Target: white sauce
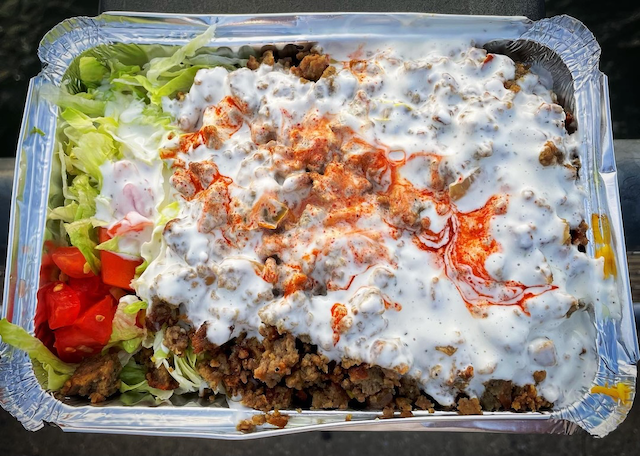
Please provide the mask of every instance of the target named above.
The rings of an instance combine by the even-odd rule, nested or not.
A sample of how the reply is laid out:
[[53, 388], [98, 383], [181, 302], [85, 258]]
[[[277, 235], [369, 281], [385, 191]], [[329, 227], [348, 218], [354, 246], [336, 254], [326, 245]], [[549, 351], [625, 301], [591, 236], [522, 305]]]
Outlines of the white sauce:
[[[219, 173], [233, 180], [227, 187], [231, 210], [249, 217], [252, 208], [263, 195], [302, 213], [297, 225], [291, 229], [278, 256], [285, 265], [294, 265], [329, 291], [298, 291], [274, 297], [272, 284], [261, 278], [267, 230], [236, 231], [225, 229], [226, 215], [210, 213], [203, 223], [204, 201], [223, 197], [219, 190], [203, 198], [186, 199], [172, 188], [169, 197], [180, 202], [179, 214], [166, 230], [158, 256], [134, 284], [139, 297], [151, 303], [159, 299], [182, 306], [195, 327], [208, 323], [207, 337], [219, 345], [245, 332], [258, 338], [261, 324], [273, 325], [297, 335], [307, 335], [330, 359], [350, 358], [400, 371], [418, 379], [425, 392], [444, 405], [452, 404], [457, 393], [452, 383], [458, 372], [472, 365], [474, 374], [465, 392], [480, 397], [489, 379], [508, 379], [520, 385], [532, 383], [535, 370], [548, 372], [538, 392], [558, 406], [570, 403], [585, 393], [595, 374], [595, 329], [586, 311], [565, 316], [578, 299], [591, 303], [616, 300], [611, 280], [604, 280], [602, 260], [591, 260], [574, 246], [562, 245], [567, 222], [572, 228], [588, 217], [583, 211], [584, 192], [563, 164], [543, 167], [537, 159], [546, 142], [551, 140], [567, 158], [579, 144], [564, 129], [564, 113], [534, 73], [521, 80], [519, 94], [504, 88], [503, 82], [514, 77], [515, 65], [508, 57], [496, 55], [484, 65], [485, 50], [440, 44], [435, 52], [418, 55], [388, 49], [366, 57], [366, 66], [357, 75], [338, 64], [335, 78], [304, 83], [290, 73], [263, 65], [257, 70], [241, 69], [230, 73], [221, 68], [199, 71], [194, 85], [183, 101], [164, 99], [163, 106], [185, 131], [195, 131], [206, 125], [217, 125], [222, 142], [217, 149], [201, 145], [178, 157], [186, 164], [207, 161], [216, 163]], [[473, 180], [465, 194], [450, 204], [460, 217], [491, 204], [492, 196], [499, 195], [496, 205], [507, 211], [490, 216], [487, 234], [499, 243], [483, 264], [489, 276], [487, 292], [496, 301], [517, 300], [504, 282], [513, 281], [537, 292], [522, 305], [528, 315], [517, 305], [474, 305], [465, 303], [462, 293], [475, 293], [463, 279], [454, 282], [441, 257], [419, 248], [408, 230], [401, 231], [396, 239], [377, 211], [366, 212], [352, 225], [325, 226], [327, 211], [311, 203], [305, 208], [300, 204], [312, 191], [304, 172], [285, 159], [286, 152], [271, 151], [252, 142], [251, 126], [276, 130], [279, 140], [291, 143], [289, 135], [301, 122], [330, 117], [333, 126], [349, 127], [357, 137], [370, 144], [383, 145], [389, 160], [401, 161], [423, 151], [441, 156], [440, 171], [453, 181], [471, 176]], [[151, 174], [156, 189], [160, 189], [157, 170], [141, 170], [139, 162], [102, 169], [106, 179], [102, 195], [112, 199], [110, 221], [132, 208], [154, 214], [158, 200], [152, 187], [144, 206], [138, 209], [138, 199], [125, 197], [127, 184], [144, 194]], [[247, 104], [238, 131], [224, 131], [212, 107], [230, 95]], [[421, 190], [433, 186], [429, 157], [417, 156], [399, 168], [399, 175]], [[445, 232], [453, 213], [440, 214], [432, 199], [422, 199], [420, 217], [429, 217], [431, 232]], [[339, 302], [345, 309], [338, 341], [332, 327], [332, 307]], [[388, 174], [379, 178], [371, 192], [384, 191], [390, 183]], [[453, 347], [449, 355], [436, 347]], [[361, 154], [353, 148], [343, 154]], [[401, 310], [384, 304], [399, 303]], [[378, 239], [365, 234], [375, 230]], [[163, 146], [176, 146], [175, 139]]]

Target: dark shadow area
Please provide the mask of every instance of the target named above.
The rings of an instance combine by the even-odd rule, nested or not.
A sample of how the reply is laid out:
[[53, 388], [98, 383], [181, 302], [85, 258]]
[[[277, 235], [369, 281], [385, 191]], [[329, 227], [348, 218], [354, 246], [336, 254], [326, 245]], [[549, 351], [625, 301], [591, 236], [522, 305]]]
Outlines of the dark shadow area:
[[15, 156], [17, 140], [29, 79], [37, 74], [41, 68], [37, 53], [37, 47], [44, 34], [64, 19], [75, 16], [95, 16], [98, 12], [98, 0], [50, 0], [46, 1], [32, 0], [1, 0], [0, 5], [0, 120], [0, 145], [1, 143], [0, 156], [5, 157]]
[[640, 122], [640, 86], [636, 83], [640, 69], [640, 2], [636, 0], [621, 0], [611, 3], [604, 2], [600, 0], [546, 0], [546, 16], [566, 14], [581, 20], [594, 34], [602, 49], [600, 68], [609, 78], [614, 137], [618, 139], [632, 139], [639, 138], [638, 126]]

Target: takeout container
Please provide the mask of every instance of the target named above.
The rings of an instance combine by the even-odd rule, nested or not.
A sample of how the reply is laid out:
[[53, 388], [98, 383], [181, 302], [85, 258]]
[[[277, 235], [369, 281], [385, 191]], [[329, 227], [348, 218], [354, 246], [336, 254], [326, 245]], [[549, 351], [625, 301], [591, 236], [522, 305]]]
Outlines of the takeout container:
[[[570, 434], [580, 427], [597, 436], [604, 436], [621, 423], [631, 407], [635, 389], [638, 345], [631, 299], [611, 131], [607, 77], [598, 70], [600, 49], [593, 35], [578, 21], [566, 15], [534, 22], [524, 17], [457, 16], [422, 14], [306, 14], [238, 16], [214, 16], [131, 13], [107, 13], [95, 18], [72, 18], [58, 25], [43, 38], [38, 51], [44, 70], [30, 82], [17, 153], [2, 316], [32, 332], [35, 311], [58, 109], [41, 95], [46, 84], [60, 85], [64, 77], [74, 77], [68, 70], [80, 53], [100, 45], [118, 43], [182, 45], [214, 23], [218, 25], [211, 45], [232, 47], [315, 42], [338, 42], [355, 47], [365, 41], [448, 39], [466, 37], [493, 52], [500, 52], [534, 65], [538, 72], [550, 78], [562, 104], [574, 113], [581, 139], [581, 181], [588, 193], [584, 211], [595, 220], [609, 220], [610, 234], [602, 222], [589, 231], [588, 255], [601, 255], [603, 245], [612, 251], [617, 271], [618, 303], [602, 303], [594, 308], [592, 317], [597, 329], [598, 370], [592, 385], [630, 388], [629, 400], [620, 400], [606, 394], [585, 391], [581, 400], [567, 407], [548, 413], [485, 412], [482, 416], [460, 416], [452, 412], [415, 412], [412, 418], [378, 420], [380, 411], [289, 411], [290, 421], [285, 429], [265, 428], [246, 435], [236, 430], [236, 422], [258, 412], [219, 400], [213, 403], [196, 398], [180, 397], [160, 406], [124, 406], [116, 399], [94, 406], [77, 399], [58, 400], [39, 386], [27, 355], [4, 344], [0, 346], [0, 403], [29, 430], [39, 430], [47, 421], [67, 431], [246, 439], [314, 430], [414, 430], [520, 432]], [[34, 126], [44, 134], [35, 134]]]

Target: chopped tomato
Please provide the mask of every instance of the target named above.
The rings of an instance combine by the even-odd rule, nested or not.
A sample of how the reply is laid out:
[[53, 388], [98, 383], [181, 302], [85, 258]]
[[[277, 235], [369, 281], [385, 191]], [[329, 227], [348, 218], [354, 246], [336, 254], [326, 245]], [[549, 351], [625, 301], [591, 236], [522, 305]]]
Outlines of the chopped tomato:
[[107, 295], [84, 312], [72, 325], [63, 327], [54, 331], [55, 339], [55, 347], [60, 358], [67, 362], [78, 362], [87, 357], [100, 352], [109, 340], [112, 329], [112, 323], [116, 309], [116, 301], [111, 295]]
[[110, 287], [104, 284], [100, 278], [96, 276], [78, 279], [76, 278], [69, 278], [68, 285], [78, 293], [83, 309], [90, 307], [91, 305], [104, 298], [105, 295], [109, 293]]
[[[117, 222], [107, 230], [108, 239], [118, 235], [124, 234], [130, 232], [141, 232], [146, 228], [153, 225], [153, 222], [136, 212], [129, 212], [124, 218]], [[101, 240], [100, 242], [105, 242]]]
[[47, 346], [52, 351], [54, 344], [54, 335], [49, 326], [49, 308], [46, 297], [47, 293], [55, 286], [55, 283], [50, 283], [38, 289], [37, 296], [37, 306], [34, 321], [34, 327], [35, 336]]
[[55, 246], [52, 241], [45, 241], [45, 246], [42, 258], [40, 272], [40, 284], [44, 285], [56, 280], [59, 274], [58, 269], [52, 258], [52, 254], [55, 250]]
[[52, 252], [52, 259], [61, 271], [70, 277], [77, 278], [90, 277], [94, 275], [80, 250], [76, 247], [61, 247]]
[[[102, 280], [105, 284], [133, 291], [133, 289], [130, 284], [135, 276], [135, 270], [139, 265], [143, 263], [143, 259], [137, 258], [133, 259], [124, 257], [112, 252], [106, 251], [101, 251], [100, 256], [102, 265], [101, 272]], [[98, 234], [100, 243], [107, 241], [111, 237], [105, 228], [99, 228]]]
[[66, 362], [77, 363], [87, 357], [98, 353], [102, 350], [103, 346], [96, 341], [90, 334], [86, 334], [80, 329], [75, 326], [66, 326], [55, 331], [55, 343], [54, 345], [60, 359]]
[[140, 309], [142, 310], [139, 310], [136, 316], [136, 326], [140, 328], [145, 328], [146, 316], [146, 310], [144, 309]]
[[80, 316], [73, 326], [90, 335], [95, 339], [97, 343], [104, 345], [109, 341], [112, 330], [112, 323], [116, 310], [117, 304], [115, 300], [111, 295], [107, 295], [103, 299], [92, 306]]
[[47, 289], [45, 297], [49, 311], [49, 327], [53, 330], [73, 324], [79, 315], [81, 310], [81, 302], [77, 292], [68, 285], [62, 282], [56, 282], [52, 287]]

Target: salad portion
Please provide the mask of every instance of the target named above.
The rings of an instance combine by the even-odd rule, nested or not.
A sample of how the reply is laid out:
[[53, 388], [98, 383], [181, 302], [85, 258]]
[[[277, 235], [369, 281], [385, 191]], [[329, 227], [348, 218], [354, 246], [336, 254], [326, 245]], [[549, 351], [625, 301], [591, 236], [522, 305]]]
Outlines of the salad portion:
[[339, 46], [231, 51], [206, 47], [213, 35], [213, 28], [180, 49], [117, 45], [84, 53], [72, 66], [73, 84], [46, 94], [61, 109], [34, 336], [4, 320], [0, 324], [2, 340], [28, 352], [42, 386], [62, 396], [79, 395], [98, 403], [118, 394], [123, 404], [160, 403], [175, 394], [195, 393], [212, 399], [217, 394], [266, 413], [238, 424], [238, 430], [250, 431], [261, 425], [286, 426], [287, 418], [280, 409], [380, 409], [384, 417], [411, 416], [414, 410], [447, 410], [469, 415], [490, 411], [539, 411], [571, 404], [587, 392], [596, 372], [595, 331], [588, 312], [596, 302], [615, 302], [613, 258], [590, 259], [585, 252], [587, 225], [580, 182], [579, 138], [571, 115], [558, 104], [554, 93], [527, 66], [463, 42], [439, 42], [416, 48], [395, 44], [344, 49]]
[[245, 65], [248, 60], [235, 57], [231, 53], [202, 48], [212, 38], [212, 29], [179, 49], [157, 46], [117, 45], [95, 49], [78, 58], [69, 70], [73, 77], [59, 90], [48, 87], [43, 94], [60, 108], [45, 242], [42, 258], [37, 310], [34, 323], [35, 338], [6, 320], [0, 321], [0, 334], [4, 342], [24, 350], [31, 356], [36, 374], [43, 387], [63, 395], [82, 395], [97, 403], [119, 392], [121, 401], [129, 405], [145, 400], [159, 402], [167, 399], [175, 392], [201, 391], [205, 386], [194, 368], [197, 359], [191, 349], [173, 364], [172, 371], [181, 387], [159, 389], [149, 385], [147, 365], [168, 358], [168, 353], [162, 349], [162, 335], [149, 331], [144, 322], [148, 304], [136, 297], [132, 280], [143, 272], [151, 258], [141, 247], [151, 240], [154, 230], [161, 230], [177, 207], [167, 199], [164, 183], [166, 170], [158, 155], [161, 141], [179, 130], [170, 114], [163, 111], [160, 100], [190, 88], [198, 69], [220, 66], [230, 71]]

